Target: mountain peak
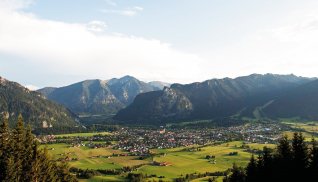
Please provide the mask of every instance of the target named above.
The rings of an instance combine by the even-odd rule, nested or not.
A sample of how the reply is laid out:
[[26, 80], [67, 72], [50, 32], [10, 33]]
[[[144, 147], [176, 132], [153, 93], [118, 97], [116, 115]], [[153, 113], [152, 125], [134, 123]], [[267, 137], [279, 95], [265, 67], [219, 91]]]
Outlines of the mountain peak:
[[128, 75], [121, 78], [115, 78], [108, 80], [101, 80], [97, 79], [87, 80], [80, 82], [67, 86], [55, 89], [44, 89], [38, 90], [48, 98], [65, 106], [72, 110], [74, 112], [80, 114], [80, 113], [87, 114], [114, 114], [120, 109], [126, 106], [132, 102], [138, 94], [151, 91], [158, 90], [159, 89]]

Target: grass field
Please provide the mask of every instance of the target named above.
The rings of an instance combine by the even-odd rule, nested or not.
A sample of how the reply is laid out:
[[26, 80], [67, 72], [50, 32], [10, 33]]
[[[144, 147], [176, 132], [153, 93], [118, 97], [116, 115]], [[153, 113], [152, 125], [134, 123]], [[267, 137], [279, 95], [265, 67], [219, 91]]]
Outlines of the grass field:
[[134, 166], [142, 164], [148, 163], [151, 161], [143, 160], [138, 160], [137, 157], [129, 156], [123, 156], [107, 158], [104, 156], [110, 156], [113, 154], [123, 154], [124, 152], [118, 150], [114, 150], [110, 148], [106, 148], [92, 149], [85, 147], [71, 147], [66, 144], [48, 144], [41, 147], [47, 147], [50, 153], [54, 159], [63, 158], [67, 156], [71, 158], [77, 158], [77, 161], [70, 161], [69, 164], [70, 166], [85, 169], [118, 169], [127, 166]]
[[[42, 145], [41, 147], [47, 147], [50, 153], [55, 159], [68, 157], [77, 159], [79, 160], [69, 162], [69, 166], [84, 169], [118, 169], [127, 166], [131, 166], [144, 165], [135, 172], [151, 175], [164, 176], [163, 181], [173, 181], [173, 179], [181, 176], [181, 175], [185, 176], [186, 174], [211, 172], [224, 171], [231, 167], [235, 163], [241, 166], [245, 166], [248, 162], [251, 156], [251, 153], [246, 152], [241, 147], [244, 143], [240, 141], [236, 141], [213, 146], [208, 146], [202, 147], [198, 146], [182, 147], [170, 149], [155, 149], [151, 151], [154, 157], [141, 160], [134, 156], [129, 156], [107, 157], [116, 154], [123, 154], [126, 152], [119, 150], [115, 150], [111, 148], [106, 148], [92, 149], [84, 146], [78, 147], [70, 147], [70, 145], [64, 144], [54, 144]], [[123, 181], [126, 179], [122, 176], [96, 176], [87, 180], [79, 180], [83, 182], [106, 181]], [[253, 149], [261, 149], [265, 146], [272, 148], [276, 145], [254, 144], [247, 144]], [[152, 164], [152, 160], [158, 162], [165, 162], [171, 164], [168, 166], [156, 166]], [[215, 156], [215, 161], [213, 160], [206, 159], [207, 154]], [[186, 149], [198, 147], [201, 149], [195, 151], [187, 150]], [[203, 178], [202, 179], [198, 179], [195, 181], [206, 181], [210, 178]], [[228, 155], [232, 152], [238, 152], [238, 155]], [[92, 136], [93, 134], [81, 134], [81, 136]], [[70, 135], [63, 135], [72, 137], [77, 135], [72, 134]], [[153, 181], [159, 181], [159, 179], [154, 178]]]
[[318, 122], [316, 121], [317, 122], [311, 121], [313, 122], [283, 122], [286, 124], [295, 129], [301, 129], [305, 131], [306, 132], [312, 133], [314, 134], [318, 134]]
[[123, 182], [128, 180], [124, 177], [118, 176], [94, 176], [93, 178], [87, 179], [80, 179], [79, 182], [102, 182], [100, 181], [109, 182]]
[[99, 133], [95, 132], [97, 133], [78, 133], [66, 134], [56, 135], [56, 137], [90, 137], [96, 135], [109, 135], [112, 133], [106, 132], [97, 132]]
[[[252, 154], [243, 151], [243, 149], [234, 146], [241, 146], [243, 142], [232, 142], [230, 143], [224, 144], [216, 146], [210, 146], [202, 148], [201, 147], [201, 151], [189, 152], [181, 150], [167, 150], [167, 155], [160, 155], [155, 157], [153, 161], [162, 162], [167, 162], [171, 164], [171, 166], [158, 166], [146, 165], [140, 168], [138, 172], [141, 172], [147, 174], [155, 174], [158, 176], [164, 176], [170, 179], [178, 177], [182, 175], [198, 172], [197, 173], [213, 172], [226, 170], [229, 168], [235, 163], [243, 166], [247, 164]], [[216, 163], [214, 164], [209, 160], [205, 159], [205, 155], [214, 155], [216, 158]], [[238, 152], [238, 156], [230, 156], [229, 153], [232, 152]]]

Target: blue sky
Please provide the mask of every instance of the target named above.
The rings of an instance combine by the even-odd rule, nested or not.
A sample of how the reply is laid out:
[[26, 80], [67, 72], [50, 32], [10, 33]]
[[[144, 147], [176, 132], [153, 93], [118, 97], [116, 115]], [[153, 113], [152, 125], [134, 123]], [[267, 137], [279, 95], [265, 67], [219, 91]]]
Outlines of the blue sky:
[[318, 39], [318, 2], [314, 0], [167, 0], [154, 1], [150, 0], [55, 0], [1, 0], [0, 5], [0, 75], [28, 86], [42, 87], [47, 86], [63, 86], [80, 80], [96, 78], [103, 79], [109, 79], [113, 77], [120, 77], [128, 74], [145, 81], [158, 80], [169, 82], [188, 83], [212, 78], [233, 77], [255, 73], [269, 73], [288, 74], [292, 73], [304, 76], [318, 76], [316, 72], [318, 54], [316, 50]]

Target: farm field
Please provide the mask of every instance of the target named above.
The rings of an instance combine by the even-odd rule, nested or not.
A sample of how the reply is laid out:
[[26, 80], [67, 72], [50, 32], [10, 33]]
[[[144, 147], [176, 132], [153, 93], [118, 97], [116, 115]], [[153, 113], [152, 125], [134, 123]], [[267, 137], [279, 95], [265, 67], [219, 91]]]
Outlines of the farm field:
[[95, 135], [111, 135], [111, 133], [107, 132], [98, 132], [94, 133], [78, 133], [64, 134], [56, 135], [56, 137], [91, 137]]
[[[161, 180], [166, 181], [173, 181], [173, 179], [184, 176], [187, 174], [211, 172], [224, 171], [231, 167], [235, 163], [241, 166], [245, 166], [248, 162], [252, 154], [247, 152], [242, 148], [243, 142], [239, 141], [234, 142], [229, 142], [214, 146], [209, 146], [201, 147], [197, 146], [173, 148], [174, 149], [158, 149], [152, 150], [153, 157], [149, 157], [141, 160], [136, 156], [123, 156], [128, 153], [121, 150], [115, 150], [109, 147], [105, 148], [92, 149], [84, 146], [78, 147], [71, 147], [67, 144], [52, 144], [42, 145], [41, 147], [47, 147], [54, 159], [69, 157], [70, 158], [76, 158], [77, 160], [68, 162], [70, 167], [74, 167], [82, 169], [119, 169], [127, 166], [131, 167], [136, 166], [141, 166], [135, 172], [149, 175], [162, 176]], [[89, 179], [80, 181], [84, 182], [97, 181], [124, 181], [125, 177], [119, 176], [95, 176]], [[265, 146], [272, 148], [276, 146], [269, 144], [248, 144], [251, 149], [261, 149]], [[153, 165], [153, 161], [160, 163], [167, 163], [167, 166], [157, 166]], [[215, 159], [206, 159], [207, 155], [215, 156]], [[108, 158], [107, 156], [111, 156], [114, 154], [118, 154], [118, 156]], [[152, 180], [159, 181], [159, 178], [152, 178]], [[237, 155], [230, 155], [228, 154], [237, 152]], [[207, 179], [197, 179], [197, 181], [204, 181]], [[198, 149], [193, 152], [192, 148]]]
[[318, 134], [318, 122], [316, 121], [317, 122], [311, 121], [313, 122], [283, 122], [286, 124], [290, 126], [291, 128], [305, 130], [303, 131], [311, 133], [315, 134]]
[[66, 144], [48, 144], [41, 147], [47, 147], [50, 153], [54, 159], [64, 158], [66, 157], [79, 159], [75, 161], [69, 161], [69, 165], [72, 167], [75, 167], [83, 169], [118, 169], [127, 166], [133, 166], [147, 163], [150, 161], [142, 160], [137, 160], [137, 157], [129, 156], [124, 156], [107, 158], [104, 156], [110, 156], [114, 154], [126, 154], [120, 151], [109, 148], [105, 148], [91, 149], [87, 147], [81, 146], [83, 147], [71, 147]]
[[95, 176], [89, 179], [80, 179], [79, 182], [102, 182], [100, 181], [109, 182], [121, 182], [126, 181], [128, 180], [124, 177], [118, 176], [113, 176], [109, 175], [111, 176]]
[[[196, 173], [215, 172], [220, 171], [224, 171], [231, 167], [235, 163], [241, 166], [245, 166], [248, 162], [251, 156], [252, 155], [237, 146], [242, 145], [242, 142], [233, 142], [215, 146], [211, 146], [200, 148], [200, 151], [191, 152], [182, 150], [177, 151], [173, 150], [167, 150], [166, 155], [158, 155], [154, 157], [154, 161], [159, 162], [165, 162], [169, 164], [169, 166], [158, 166], [146, 165], [141, 167], [138, 172], [141, 172], [147, 174], [155, 174], [158, 176], [164, 176], [170, 179], [183, 176], [187, 174]], [[216, 160], [212, 161], [205, 158], [208, 155], [214, 155]], [[232, 156], [228, 154], [232, 152], [238, 152], [238, 155]]]

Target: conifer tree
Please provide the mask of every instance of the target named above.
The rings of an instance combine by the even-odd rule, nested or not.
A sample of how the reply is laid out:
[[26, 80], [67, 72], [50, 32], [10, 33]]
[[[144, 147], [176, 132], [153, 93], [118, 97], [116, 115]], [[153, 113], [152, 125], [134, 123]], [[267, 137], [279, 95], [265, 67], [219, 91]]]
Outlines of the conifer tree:
[[7, 163], [9, 162], [8, 157], [10, 150], [10, 135], [9, 131], [8, 122], [7, 118], [4, 118], [2, 123], [0, 127], [0, 181], [6, 177], [8, 165]]
[[285, 135], [279, 140], [279, 143], [277, 147], [277, 152], [276, 157], [279, 161], [281, 163], [290, 163], [292, 156], [292, 152], [291, 147], [289, 142], [288, 137], [289, 136]]
[[234, 163], [232, 169], [232, 175], [231, 173], [230, 177], [224, 179], [224, 182], [245, 182], [245, 176], [244, 169], [243, 169], [239, 167]]
[[312, 147], [310, 151], [310, 163], [309, 165], [310, 169], [310, 173], [314, 181], [318, 181], [318, 144], [317, 142], [313, 137], [311, 142], [312, 146]]
[[5, 175], [2, 180], [3, 181], [7, 182], [8, 180], [8, 182], [15, 181], [19, 181], [17, 180], [18, 174], [16, 170], [15, 160], [14, 160], [13, 156], [11, 156], [7, 158], [5, 163], [6, 163], [7, 166], [6, 167]]
[[32, 135], [30, 124], [25, 132], [24, 143], [23, 151], [24, 150], [22, 158], [22, 171], [24, 178], [25, 181], [32, 181], [32, 177], [30, 174], [32, 169], [32, 165], [29, 164], [32, 164], [34, 158], [33, 157], [33, 146], [35, 142], [33, 134]]
[[70, 182], [77, 181], [75, 177], [70, 174], [68, 169], [66, 165], [60, 165], [53, 161], [48, 154], [47, 149], [39, 150], [38, 143], [32, 133], [30, 126], [26, 131], [23, 125], [23, 119], [20, 114], [17, 124], [15, 128], [11, 131], [8, 126], [8, 122], [6, 119], [0, 126], [0, 182], [47, 182], [45, 181], [54, 182]]
[[[43, 152], [42, 150], [41, 152], [41, 156], [40, 160], [41, 166], [41, 181], [55, 181], [59, 178], [58, 177], [53, 171], [55, 171], [57, 170], [56, 165], [55, 166], [51, 160], [50, 161], [50, 156], [49, 156], [47, 148], [44, 148]], [[65, 172], [68, 173], [68, 171]]]
[[38, 182], [39, 182], [40, 174], [40, 169], [41, 165], [40, 160], [39, 161], [40, 155], [38, 150], [38, 146], [37, 142], [35, 142], [32, 148], [32, 161], [31, 166], [30, 177], [31, 181]]
[[21, 181], [20, 177], [23, 175], [23, 165], [22, 167], [23, 161], [24, 147], [24, 140], [25, 132], [23, 118], [21, 114], [18, 117], [18, 121], [16, 126], [14, 130], [13, 131], [13, 137], [14, 141], [13, 141], [15, 146], [13, 151], [15, 162], [15, 168], [17, 175], [17, 181]]
[[254, 156], [253, 154], [248, 165], [246, 168], [246, 173], [247, 179], [246, 177], [246, 182], [252, 182], [256, 181], [258, 173], [257, 175], [257, 173], [258, 169], [257, 171], [257, 162], [254, 157]]
[[303, 136], [302, 133], [294, 133], [293, 142], [292, 140], [293, 162], [293, 168], [292, 172], [296, 174], [296, 173], [298, 174], [297, 177], [299, 180], [304, 180], [304, 176], [305, 177], [308, 175], [306, 170], [308, 166], [308, 150]]

